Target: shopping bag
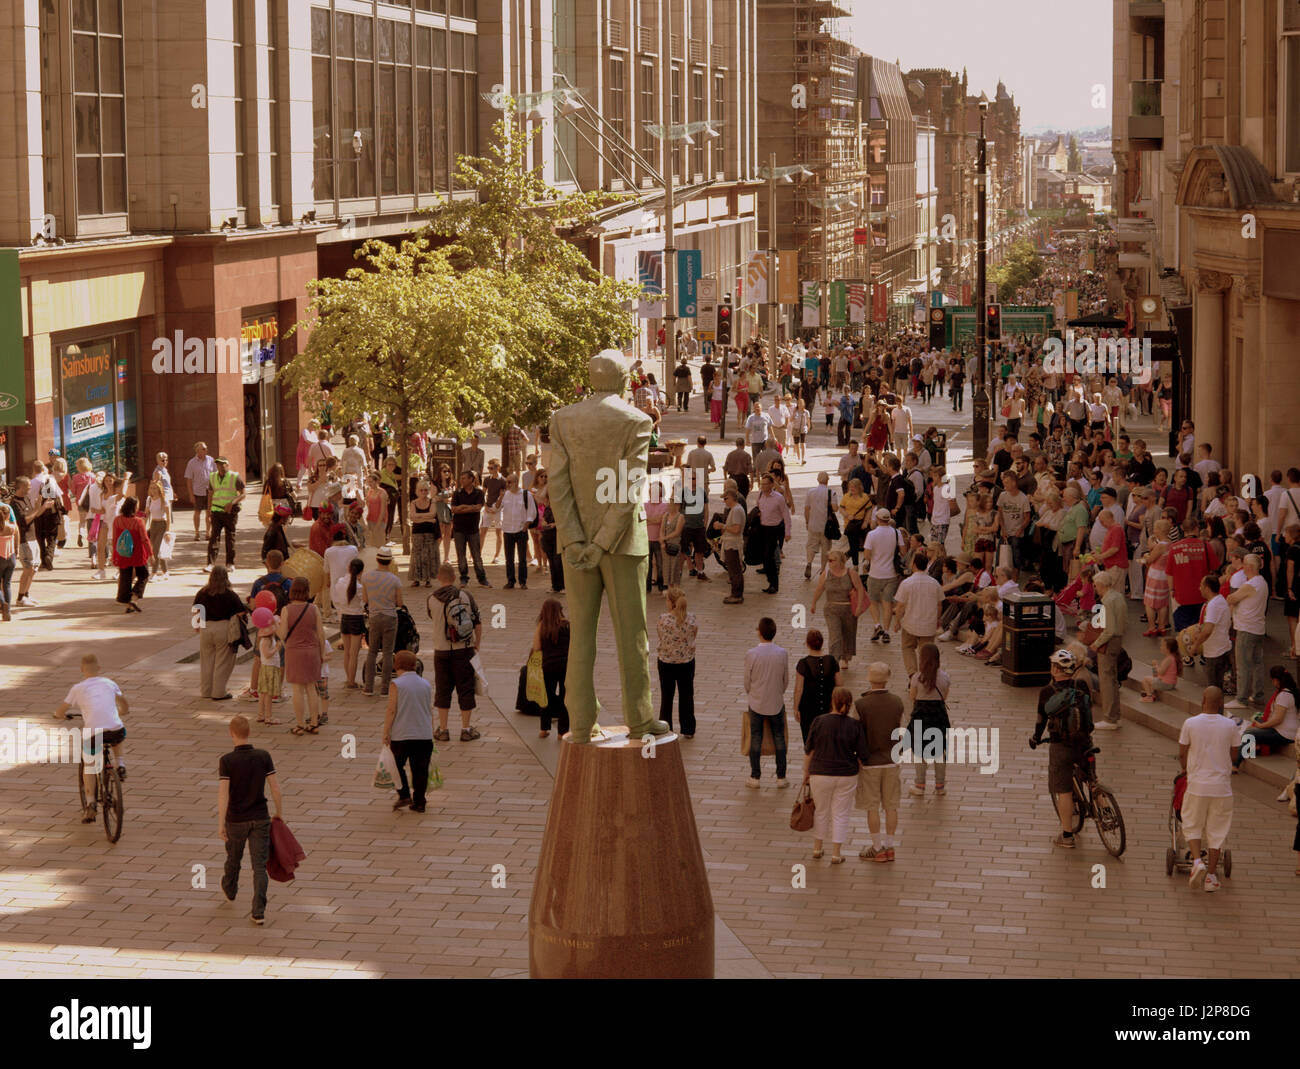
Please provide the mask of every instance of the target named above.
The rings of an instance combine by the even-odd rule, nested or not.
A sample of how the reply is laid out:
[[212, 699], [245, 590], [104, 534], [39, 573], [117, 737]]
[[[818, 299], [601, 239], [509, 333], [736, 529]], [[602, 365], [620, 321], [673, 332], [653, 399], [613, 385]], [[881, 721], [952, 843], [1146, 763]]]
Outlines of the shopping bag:
[[163, 561], [170, 561], [173, 555], [175, 540], [174, 532], [168, 531], [162, 535], [158, 549], [158, 558]]
[[542, 665], [542, 655], [540, 651], [535, 651], [530, 654], [527, 666], [526, 698], [539, 705], [544, 706], [549, 702], [545, 684]]
[[[761, 750], [762, 756], [771, 756], [775, 754], [775, 745], [771, 718], [764, 716], [763, 721], [763, 737]], [[747, 710], [742, 717], [742, 731], [741, 752], [742, 756], [748, 756], [751, 738], [750, 727], [750, 718]]]
[[389, 747], [384, 744], [380, 751], [374, 775], [373, 787], [382, 790], [397, 790], [400, 778], [396, 761]]
[[1140, 600], [1144, 597], [1144, 571], [1141, 561], [1133, 558], [1128, 565], [1128, 575], [1131, 599]]
[[998, 566], [1010, 570], [1013, 568], [1013, 558], [1010, 544], [1006, 542], [1002, 542], [999, 546], [998, 551]]
[[475, 677], [475, 692], [476, 696], [486, 696], [488, 693], [488, 683], [483, 668], [480, 654], [476, 651], [471, 660], [471, 665], [474, 671]]

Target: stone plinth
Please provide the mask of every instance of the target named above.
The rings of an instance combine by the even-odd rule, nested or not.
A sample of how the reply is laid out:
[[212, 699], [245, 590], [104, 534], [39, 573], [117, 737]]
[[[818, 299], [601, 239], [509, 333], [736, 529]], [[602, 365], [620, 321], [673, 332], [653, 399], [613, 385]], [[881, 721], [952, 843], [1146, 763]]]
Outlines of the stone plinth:
[[652, 749], [623, 733], [584, 745], [563, 741], [529, 913], [530, 973], [537, 978], [712, 978], [714, 971], [714, 912], [677, 735], [660, 736]]

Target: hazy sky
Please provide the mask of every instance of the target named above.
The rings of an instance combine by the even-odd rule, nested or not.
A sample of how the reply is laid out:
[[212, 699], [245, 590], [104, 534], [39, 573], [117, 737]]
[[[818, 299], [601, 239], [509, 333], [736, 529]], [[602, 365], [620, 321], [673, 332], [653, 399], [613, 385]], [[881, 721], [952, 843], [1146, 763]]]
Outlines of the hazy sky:
[[[1000, 77], [1020, 105], [1023, 130], [1049, 124], [1058, 128], [1083, 128], [1109, 124], [1112, 65], [1113, 4], [1108, 0], [1079, 0], [1075, 4], [1040, 0], [840, 0], [843, 7], [855, 13], [846, 23], [851, 40], [863, 51], [889, 61], [900, 61], [904, 69], [917, 67], [968, 68], [971, 93], [987, 92], [991, 99]], [[1105, 85], [1105, 109], [1093, 109], [1093, 85]]]

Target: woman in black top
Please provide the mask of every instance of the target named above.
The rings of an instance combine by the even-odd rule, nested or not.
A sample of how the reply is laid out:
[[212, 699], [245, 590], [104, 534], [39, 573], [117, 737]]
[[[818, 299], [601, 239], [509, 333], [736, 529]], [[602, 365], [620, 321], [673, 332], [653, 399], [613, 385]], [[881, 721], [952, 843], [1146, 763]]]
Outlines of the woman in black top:
[[869, 748], [862, 722], [847, 715], [853, 707], [852, 693], [846, 688], [838, 687], [832, 692], [831, 711], [814, 721], [805, 744], [806, 753], [803, 784], [810, 787], [814, 804], [813, 859], [823, 857], [823, 842], [829, 836], [832, 846], [831, 864], [843, 864], [841, 849], [850, 832], [850, 817], [856, 790], [859, 767], [869, 760]]
[[431, 588], [439, 568], [439, 546], [440, 526], [436, 517], [437, 503], [430, 495], [430, 487], [428, 482], [421, 480], [416, 494], [410, 503], [410, 518], [412, 525], [410, 568], [410, 579], [413, 586], [418, 587], [422, 583]]
[[200, 611], [193, 614], [193, 625], [198, 634], [200, 647], [201, 697], [219, 701], [230, 699], [232, 695], [227, 690], [228, 679], [235, 664], [236, 649], [231, 647], [228, 637], [229, 619], [247, 611], [245, 604], [230, 587], [226, 568], [217, 564], [212, 569], [207, 583], [195, 596], [193, 603]]
[[290, 506], [283, 504], [277, 504], [274, 509], [272, 519], [264, 536], [261, 549], [261, 559], [264, 561], [271, 550], [278, 550], [287, 561], [291, 554], [291, 545], [285, 525], [289, 522], [291, 515]]
[[839, 682], [838, 666], [834, 657], [823, 653], [824, 637], [821, 631], [814, 628], [807, 631], [806, 642], [809, 653], [796, 664], [796, 678], [793, 702], [805, 745], [813, 722], [817, 717], [830, 711], [832, 692]]
[[553, 719], [558, 721], [558, 737], [562, 737], [569, 731], [569, 716], [565, 702], [565, 679], [570, 638], [570, 624], [564, 616], [563, 604], [557, 599], [549, 598], [543, 602], [533, 637], [532, 652], [541, 651], [543, 673], [548, 701], [541, 715], [539, 737], [548, 737]]

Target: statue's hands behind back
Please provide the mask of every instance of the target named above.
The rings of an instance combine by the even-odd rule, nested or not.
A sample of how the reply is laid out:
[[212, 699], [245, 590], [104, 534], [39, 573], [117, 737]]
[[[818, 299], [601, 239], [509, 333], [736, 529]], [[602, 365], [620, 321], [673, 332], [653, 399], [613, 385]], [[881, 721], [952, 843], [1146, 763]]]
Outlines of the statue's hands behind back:
[[585, 542], [581, 543], [571, 543], [563, 549], [564, 566], [585, 570], [593, 569], [598, 566], [605, 552], [600, 546], [593, 543]]

